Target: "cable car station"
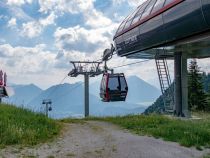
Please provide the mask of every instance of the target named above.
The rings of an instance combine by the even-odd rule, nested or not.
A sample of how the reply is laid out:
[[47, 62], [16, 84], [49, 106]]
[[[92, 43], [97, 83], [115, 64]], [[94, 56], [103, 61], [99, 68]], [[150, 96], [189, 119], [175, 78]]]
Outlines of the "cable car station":
[[[114, 43], [109, 50], [105, 48], [101, 62], [95, 61], [91, 62], [87, 61], [73, 61], [71, 62], [74, 66], [73, 70], [67, 76], [76, 77], [79, 75], [85, 75], [85, 116], [89, 116], [89, 105], [88, 92], [89, 76], [92, 77], [103, 74], [100, 89], [100, 96], [103, 102], [121, 101], [125, 101], [129, 89], [125, 77], [123, 73], [114, 73], [114, 69], [109, 69], [106, 62], [111, 59], [114, 53], [121, 57], [126, 57], [132, 59], [151, 59], [155, 60], [158, 75], [164, 103], [164, 112], [173, 114], [179, 117], [190, 117], [190, 114], [188, 110], [188, 82], [187, 59], [194, 58], [205, 58], [210, 57], [210, 0], [147, 0], [134, 11], [124, 19], [117, 30], [113, 39]], [[174, 81], [172, 81], [168, 67], [167, 60], [174, 60]], [[83, 70], [89, 64], [93, 65], [90, 70]], [[104, 66], [101, 70], [100, 65], [104, 62]], [[82, 66], [81, 64], [86, 64]]]
[[[159, 78], [162, 92], [164, 97], [165, 111], [174, 112], [175, 116], [187, 117], [189, 116], [188, 107], [188, 93], [187, 70], [187, 58], [203, 58], [210, 57], [210, 0], [147, 0], [142, 5], [138, 6], [136, 10], [128, 16], [124, 20], [119, 27], [114, 37], [115, 48], [118, 55], [121, 56], [126, 56], [127, 58], [140, 59], [155, 59]], [[174, 60], [174, 94], [172, 90], [165, 91], [168, 89], [172, 88], [167, 63], [167, 59]]]

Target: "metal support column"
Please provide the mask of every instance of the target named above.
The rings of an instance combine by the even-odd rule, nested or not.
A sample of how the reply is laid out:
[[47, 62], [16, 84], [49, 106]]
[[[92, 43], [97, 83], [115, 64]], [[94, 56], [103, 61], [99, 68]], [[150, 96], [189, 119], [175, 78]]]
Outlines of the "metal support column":
[[178, 117], [183, 115], [182, 110], [182, 90], [181, 75], [181, 64], [182, 66], [181, 59], [181, 52], [177, 52], [175, 53], [174, 62], [174, 66], [175, 70], [174, 72], [175, 84], [174, 88], [176, 89], [174, 89], [175, 95], [175, 115], [178, 116]]
[[94, 77], [103, 73], [99, 66], [100, 66], [101, 62], [93, 61], [94, 62], [88, 61], [72, 61], [69, 63], [72, 63], [74, 68], [69, 72], [68, 76], [73, 77], [77, 77], [79, 75], [83, 75], [84, 77], [84, 84], [85, 82], [84, 91], [84, 116], [87, 117], [89, 116], [89, 77]]
[[188, 77], [187, 62], [187, 58], [186, 53], [183, 53], [182, 56], [182, 66], [181, 71], [182, 69], [181, 75], [182, 73], [181, 77], [182, 87], [182, 112], [185, 117], [190, 117], [190, 114], [188, 108]]
[[85, 87], [84, 91], [84, 95], [85, 99], [84, 97], [84, 102], [85, 108], [84, 106], [85, 112], [85, 117], [88, 117], [89, 115], [89, 74], [85, 74], [84, 76], [85, 82], [85, 84], [84, 89]]
[[174, 70], [175, 82], [174, 90], [175, 94], [175, 115], [179, 117], [189, 117], [188, 106], [188, 90], [187, 73], [187, 59], [185, 54], [181, 52], [176, 52], [175, 55], [174, 60], [174, 64], [175, 72]]
[[48, 110], [49, 108], [48, 103], [46, 103], [45, 112], [46, 117], [48, 117]]
[[[42, 104], [45, 105], [45, 113], [46, 117], [48, 117], [49, 105], [51, 108], [52, 101], [50, 99], [46, 99], [42, 101]], [[50, 109], [50, 111], [51, 111], [51, 110]]]
[[0, 98], [0, 103], [2, 103], [2, 98]]

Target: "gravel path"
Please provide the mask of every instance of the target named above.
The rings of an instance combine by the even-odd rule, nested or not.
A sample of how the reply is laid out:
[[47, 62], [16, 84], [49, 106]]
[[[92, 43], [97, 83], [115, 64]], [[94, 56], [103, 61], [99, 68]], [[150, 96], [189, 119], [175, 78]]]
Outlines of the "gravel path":
[[87, 121], [86, 123], [80, 124], [65, 124], [65, 128], [63, 132], [59, 138], [53, 142], [37, 146], [33, 148], [21, 148], [9, 147], [5, 149], [0, 149], [0, 157], [10, 158], [25, 157], [54, 158], [52, 157], [59, 158], [109, 158], [203, 158], [203, 155], [208, 151], [199, 151], [192, 148], [187, 148], [179, 146], [177, 143], [166, 142], [159, 139], [156, 139], [151, 137], [139, 136], [132, 134], [125, 130], [123, 130], [116, 126], [112, 124], [104, 122], [92, 121]]

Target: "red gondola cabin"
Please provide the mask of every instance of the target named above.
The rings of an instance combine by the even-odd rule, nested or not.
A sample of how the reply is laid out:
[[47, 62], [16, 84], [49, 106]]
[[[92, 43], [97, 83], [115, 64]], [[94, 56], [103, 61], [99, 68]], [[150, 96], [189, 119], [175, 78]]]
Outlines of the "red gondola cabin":
[[103, 76], [101, 83], [100, 92], [100, 97], [103, 99], [101, 100], [107, 102], [120, 101], [125, 101], [128, 92], [128, 88], [127, 83], [125, 77], [123, 73], [112, 74], [108, 73], [104, 73]]

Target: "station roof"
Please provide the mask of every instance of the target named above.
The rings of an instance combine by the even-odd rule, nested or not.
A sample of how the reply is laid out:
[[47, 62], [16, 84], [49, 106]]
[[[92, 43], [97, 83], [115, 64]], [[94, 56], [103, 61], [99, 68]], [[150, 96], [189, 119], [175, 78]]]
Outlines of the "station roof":
[[135, 11], [134, 11], [129, 15], [125, 18], [119, 27], [116, 33], [115, 37], [116, 37], [134, 28], [152, 18], [160, 14], [166, 10], [170, 9], [175, 3], [179, 3], [183, 1], [184, 0], [147, 0], [142, 4], [137, 7]]
[[[173, 57], [175, 51], [176, 52], [182, 52], [186, 53], [188, 58], [203, 58], [210, 57], [210, 31], [205, 32], [207, 33], [198, 34], [194, 35], [191, 37], [177, 41], [173, 41], [169, 43], [168, 42], [164, 44], [156, 46], [154, 47], [156, 48], [149, 48], [145, 50], [139, 50], [139, 52], [136, 51], [138, 50], [131, 51], [122, 55], [123, 56], [125, 56], [129, 58], [137, 58], [154, 59], [158, 51], [161, 57], [165, 57], [169, 58]], [[120, 36], [144, 23], [168, 10], [177, 4], [178, 4], [185, 1], [183, 0], [147, 0], [136, 8], [136, 10], [126, 17], [120, 25], [114, 37], [114, 41], [118, 36]]]

